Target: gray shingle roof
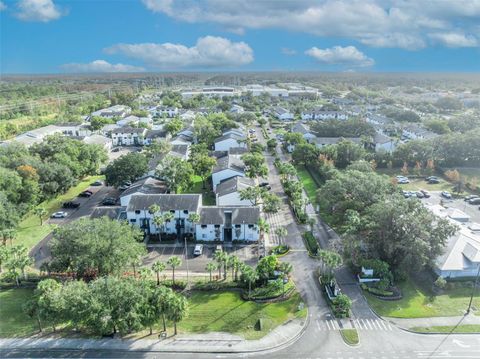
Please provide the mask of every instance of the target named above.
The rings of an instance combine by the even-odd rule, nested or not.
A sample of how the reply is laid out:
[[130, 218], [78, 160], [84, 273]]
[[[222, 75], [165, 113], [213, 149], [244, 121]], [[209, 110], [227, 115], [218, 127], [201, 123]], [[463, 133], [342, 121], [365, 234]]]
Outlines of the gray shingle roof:
[[147, 194], [159, 194], [166, 193], [167, 189], [165, 182], [155, 179], [151, 177], [148, 177], [135, 182], [127, 189], [121, 194], [121, 197], [132, 194], [136, 193]]
[[327, 145], [336, 144], [341, 141], [343, 140], [350, 141], [354, 143], [358, 144], [362, 143], [360, 138], [353, 138], [333, 137], [317, 137], [312, 139], [311, 138], [310, 142], [318, 145]]
[[97, 218], [105, 217], [105, 216], [113, 220], [117, 220], [120, 216], [120, 214], [124, 208], [125, 207], [115, 206], [110, 206], [106, 207], [96, 207], [90, 216], [90, 218], [94, 219]]
[[119, 127], [121, 128], [116, 128], [112, 130], [112, 132], [113, 134], [118, 133], [133, 133], [142, 134], [147, 131], [146, 130], [145, 128], [141, 128], [125, 127]]
[[235, 155], [229, 155], [219, 158], [218, 157], [217, 163], [213, 170], [213, 173], [216, 173], [222, 171], [226, 169], [231, 169], [240, 172], [244, 172], [245, 166], [243, 162], [240, 157], [241, 156]]
[[214, 142], [217, 143], [223, 141], [227, 139], [233, 139], [237, 141], [238, 142], [244, 141], [246, 138], [245, 136], [241, 136], [237, 134], [233, 133], [229, 133], [227, 134], [216, 138]]
[[237, 177], [230, 178], [224, 181], [219, 183], [216, 188], [216, 193], [221, 196], [235, 192], [250, 187], [255, 186], [255, 183], [253, 179], [246, 177], [235, 176]]
[[190, 212], [197, 212], [201, 202], [201, 194], [155, 194], [149, 195], [137, 194], [132, 196], [128, 205], [127, 211], [143, 210], [148, 208], [154, 204], [159, 205], [162, 211], [175, 210], [187, 210]]
[[260, 217], [260, 209], [257, 207], [234, 207], [212, 206], [208, 206], [206, 207], [202, 207], [200, 211], [200, 224], [216, 224], [221, 225], [225, 224], [225, 212], [232, 212], [232, 225], [239, 224], [256, 224]]

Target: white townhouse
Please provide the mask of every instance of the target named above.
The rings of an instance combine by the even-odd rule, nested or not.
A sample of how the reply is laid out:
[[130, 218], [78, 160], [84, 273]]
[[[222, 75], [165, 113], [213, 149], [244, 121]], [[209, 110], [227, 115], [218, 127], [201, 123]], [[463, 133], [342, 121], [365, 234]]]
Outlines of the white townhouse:
[[148, 129], [143, 128], [121, 127], [112, 130], [111, 134], [114, 147], [115, 146], [139, 146], [144, 145], [144, 140]]
[[239, 135], [236, 133], [228, 133], [214, 140], [214, 150], [217, 151], [227, 151], [231, 148], [243, 147], [246, 148], [247, 146], [246, 141], [246, 137], [243, 135]]
[[301, 113], [302, 120], [328, 120], [333, 119], [342, 120], [346, 120], [348, 119], [348, 115], [346, 113], [337, 111], [331, 111], [314, 109], [314, 110], [309, 111], [305, 111]]
[[192, 137], [181, 134], [173, 138], [169, 141], [171, 145], [190, 145], [194, 142], [193, 141]]
[[131, 113], [131, 109], [129, 106], [121, 105], [116, 105], [110, 107], [93, 112], [92, 113], [91, 115], [100, 117], [109, 118], [119, 117], [122, 118], [129, 115]]
[[233, 104], [230, 109], [230, 113], [235, 113], [237, 114], [242, 113], [244, 112], [244, 108], [242, 106], [235, 104]]
[[433, 132], [426, 129], [416, 124], [412, 124], [410, 125], [405, 127], [402, 132], [402, 136], [403, 138], [412, 140], [417, 139], [429, 139], [434, 138], [439, 136]]
[[218, 184], [230, 178], [238, 176], [245, 177], [245, 165], [241, 159], [241, 155], [236, 155], [228, 154], [224, 156], [217, 159], [217, 163], [214, 168], [212, 172], [212, 180], [213, 190], [215, 191]]
[[169, 118], [171, 118], [175, 117], [179, 114], [179, 110], [177, 107], [161, 106], [157, 106], [152, 114], [157, 116], [161, 116], [161, 117], [165, 116]]
[[196, 240], [207, 241], [223, 241], [227, 242], [236, 241], [249, 241], [254, 242], [259, 240], [259, 234], [258, 221], [260, 218], [260, 210], [258, 207], [218, 206], [205, 206], [200, 209], [200, 221], [196, 226]]
[[100, 146], [104, 148], [105, 150], [110, 151], [112, 147], [113, 143], [112, 139], [103, 135], [97, 134], [92, 134], [92, 135], [84, 137], [83, 142], [87, 144], [95, 144]]
[[254, 180], [248, 177], [244, 177], [236, 176], [221, 182], [217, 185], [215, 193], [216, 197], [216, 202], [217, 206], [230, 206], [234, 205], [237, 206], [252, 206], [252, 203], [248, 200], [240, 199], [240, 191], [250, 187], [254, 187], [256, 185]]
[[59, 124], [57, 125], [61, 132], [64, 136], [75, 137], [83, 137], [90, 136], [92, 132], [90, 129], [90, 125], [87, 123], [62, 123], [64, 124]]
[[144, 145], [150, 145], [156, 141], [160, 140], [161, 139], [167, 139], [168, 134], [165, 130], [161, 129], [154, 129], [150, 130], [147, 130], [144, 140]]
[[394, 152], [395, 150], [397, 141], [391, 138], [380, 133], [376, 133], [373, 138], [373, 142], [374, 148], [376, 152], [380, 151], [384, 151], [390, 153]]
[[304, 139], [308, 141], [316, 137], [316, 136], [312, 131], [311, 133], [310, 127], [309, 125], [299, 122], [298, 122], [292, 127], [291, 132], [297, 133], [301, 133]]
[[[182, 235], [188, 233], [195, 234], [195, 225], [189, 222], [188, 218], [191, 213], [195, 213], [199, 214], [199, 210], [202, 205], [202, 194], [133, 194], [130, 199], [126, 210], [128, 222], [141, 228], [147, 234], [165, 233], [178, 235], [180, 239]], [[166, 222], [159, 228], [154, 224], [153, 219], [155, 215], [162, 215], [168, 212], [173, 215], [173, 219]], [[152, 205], [156, 205], [160, 207], [160, 212], [156, 213], [150, 213], [149, 209]]]
[[275, 107], [272, 112], [274, 116], [278, 119], [283, 121], [292, 120], [294, 119], [294, 114], [292, 113], [288, 110], [282, 107]]

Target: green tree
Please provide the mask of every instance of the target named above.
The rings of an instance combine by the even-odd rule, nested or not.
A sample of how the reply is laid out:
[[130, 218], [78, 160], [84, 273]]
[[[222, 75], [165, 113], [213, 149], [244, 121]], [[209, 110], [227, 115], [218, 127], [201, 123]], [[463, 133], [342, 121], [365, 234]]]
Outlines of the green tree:
[[352, 304], [351, 300], [347, 295], [343, 294], [338, 294], [333, 300], [333, 310], [335, 315], [341, 317], [348, 317], [349, 315]]
[[193, 185], [193, 181], [194, 171], [190, 163], [179, 158], [171, 156], [166, 156], [160, 164], [156, 171], [156, 175], [164, 180], [173, 193], [178, 193], [179, 189], [186, 190], [190, 189]]
[[215, 166], [216, 162], [215, 158], [207, 156], [209, 154], [203, 154], [199, 155], [193, 156], [190, 159], [194, 172], [197, 175], [202, 178], [202, 188], [205, 189], [206, 187], [206, 182], [207, 178], [211, 175], [214, 165]]
[[141, 242], [143, 236], [140, 230], [125, 222], [121, 222], [103, 217], [98, 219], [82, 218], [72, 223], [59, 227], [54, 230], [51, 246], [52, 259], [51, 266], [57, 271], [70, 271], [75, 273], [77, 277], [100, 276], [123, 272], [133, 261], [137, 260], [147, 252]]
[[188, 313], [188, 302], [184, 296], [177, 294], [173, 294], [168, 298], [167, 303], [167, 309], [166, 313], [168, 319], [172, 321], [174, 325], [174, 335], [177, 335], [177, 323], [187, 317]]
[[268, 234], [270, 229], [270, 226], [266, 220], [262, 218], [260, 218], [257, 223], [260, 233], [260, 237], [262, 241], [263, 240], [266, 233]]
[[269, 192], [264, 192], [262, 196], [263, 202], [263, 209], [265, 213], [276, 213], [279, 211], [281, 202], [280, 198], [275, 193]]
[[137, 152], [131, 152], [120, 157], [109, 164], [105, 170], [106, 182], [110, 185], [118, 187], [126, 182], [134, 182], [138, 178], [145, 174], [148, 170], [148, 161], [145, 155]]
[[242, 280], [246, 282], [248, 285], [248, 298], [252, 297], [251, 296], [251, 292], [252, 286], [259, 278], [258, 272], [251, 267], [251, 266], [246, 265], [242, 267]]
[[34, 214], [38, 217], [39, 217], [41, 227], [43, 224], [43, 220], [44, 218], [48, 213], [46, 209], [42, 207], [36, 207], [34, 210]]
[[156, 261], [152, 266], [152, 270], [156, 273], [157, 281], [157, 285], [160, 285], [160, 273], [164, 271], [166, 268], [166, 267], [165, 263], [158, 261]]
[[220, 279], [221, 275], [221, 271], [223, 262], [226, 260], [226, 256], [227, 256], [225, 252], [218, 250], [214, 252], [214, 260], [217, 262], [218, 266], [217, 265], [218, 269], [219, 273], [218, 274]]
[[181, 119], [177, 118], [174, 118], [170, 120], [164, 127], [167, 132], [173, 135], [177, 134], [180, 130], [181, 131], [184, 125]]
[[260, 202], [265, 191], [266, 191], [265, 188], [257, 186], [251, 186], [240, 190], [239, 193], [240, 200], [248, 200], [253, 206], [257, 206]]
[[176, 256], [172, 256], [167, 260], [167, 264], [171, 267], [172, 271], [172, 285], [175, 286], [175, 269], [180, 266], [181, 266], [182, 262], [180, 258]]
[[268, 169], [265, 163], [265, 159], [262, 153], [247, 153], [242, 156], [242, 159], [245, 165], [245, 172], [248, 177], [252, 178], [261, 177], [265, 177], [268, 173]]
[[218, 269], [218, 264], [212, 261], [210, 262], [208, 262], [205, 268], [209, 273], [210, 280], [208, 281], [212, 282], [212, 272]]
[[281, 241], [287, 237], [288, 233], [287, 228], [285, 227], [279, 227], [275, 230], [275, 234], [279, 237], [280, 242]]
[[274, 272], [277, 268], [279, 264], [279, 262], [277, 256], [273, 255], [269, 255], [262, 258], [258, 263], [256, 270], [260, 279], [262, 279], [264, 283], [267, 283], [268, 279], [273, 277], [274, 276]]
[[7, 276], [12, 279], [16, 282], [19, 287], [21, 275], [25, 279], [27, 278], [25, 268], [33, 264], [33, 259], [29, 256], [27, 247], [21, 245], [10, 247], [9, 252], [6, 257], [7, 258], [4, 266], [7, 270]]

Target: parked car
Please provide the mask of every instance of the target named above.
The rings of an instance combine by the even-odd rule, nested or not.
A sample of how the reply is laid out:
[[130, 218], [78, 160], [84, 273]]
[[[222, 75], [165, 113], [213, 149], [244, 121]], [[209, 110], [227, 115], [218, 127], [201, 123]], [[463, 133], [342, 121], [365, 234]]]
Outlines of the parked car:
[[58, 211], [60, 212], [56, 212], [51, 215], [51, 218], [65, 218], [68, 214], [69, 213], [62, 211]]
[[415, 193], [416, 197], [419, 198], [425, 198], [424, 194], [420, 191], [416, 192]]
[[407, 178], [409, 177], [401, 176], [396, 176], [397, 182], [399, 184], [406, 184], [410, 183], [409, 179]]
[[477, 205], [480, 204], [480, 198], [474, 198], [470, 200], [469, 199], [468, 203], [473, 205]]
[[424, 179], [427, 181], [427, 182], [431, 180], [438, 180], [440, 179], [436, 176], [429, 176]]
[[63, 208], [78, 208], [80, 205], [80, 203], [74, 202], [68, 201], [70, 202], [64, 202], [62, 205]]
[[118, 152], [121, 150], [119, 149], [121, 148], [117, 147], [113, 149], [112, 152]]
[[259, 187], [265, 187], [269, 186], [269, 183], [267, 182], [263, 182], [259, 184]]
[[79, 195], [79, 197], [89, 197], [93, 195], [93, 192], [88, 190], [86, 190], [82, 192]]
[[422, 193], [425, 198], [430, 198], [430, 194], [425, 190], [420, 190], [421, 194]]
[[478, 195], [469, 195], [465, 197], [464, 200], [465, 201], [469, 201], [476, 198], [480, 198], [479, 197]]
[[91, 186], [102, 186], [103, 184], [103, 182], [98, 180], [96, 182], [95, 180], [92, 184], [91, 182]]
[[103, 204], [101, 205], [111, 206], [116, 204], [116, 199], [111, 197], [106, 197], [106, 199], [105, 197], [101, 203]]
[[443, 191], [442, 193], [441, 191], [441, 196], [447, 199], [452, 199], [452, 195], [447, 191]]
[[428, 183], [431, 184], [439, 184], [440, 182], [441, 181], [437, 178], [432, 178], [428, 180]]
[[222, 245], [216, 245], [215, 251], [218, 252], [222, 252], [223, 250]]
[[196, 244], [193, 252], [194, 256], [198, 256], [202, 255], [203, 251], [203, 244], [197, 244], [197, 246]]

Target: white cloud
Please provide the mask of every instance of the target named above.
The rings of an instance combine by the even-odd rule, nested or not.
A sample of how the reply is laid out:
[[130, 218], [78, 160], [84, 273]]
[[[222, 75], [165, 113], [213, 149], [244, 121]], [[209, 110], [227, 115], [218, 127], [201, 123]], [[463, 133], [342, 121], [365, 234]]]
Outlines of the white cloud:
[[128, 72], [141, 72], [146, 70], [141, 67], [132, 66], [118, 63], [119, 64], [111, 64], [104, 60], [96, 60], [89, 63], [75, 63], [65, 64], [61, 66], [63, 70], [67, 72], [78, 73], [105, 73]]
[[7, 7], [1, 0], [0, 2], [0, 11], [2, 11], [6, 9]]
[[48, 22], [59, 18], [65, 14], [54, 4], [52, 0], [19, 0], [17, 5], [18, 9], [16, 16], [18, 19], [26, 21], [33, 21]]
[[296, 50], [285, 47], [282, 47], [281, 49], [281, 53], [288, 56], [292, 56], [296, 54], [297, 52]]
[[306, 51], [305, 50], [305, 54], [309, 55], [319, 62], [330, 65], [347, 65], [352, 66], [365, 67], [374, 65], [374, 60], [368, 57], [363, 53], [353, 46], [342, 47], [340, 46], [335, 46], [331, 48], [321, 49], [313, 47]]
[[434, 33], [429, 35], [430, 38], [443, 45], [449, 47], [474, 47], [478, 46], [478, 41], [475, 37], [471, 36], [467, 36], [466, 34], [462, 33], [451, 32], [449, 33]]
[[[381, 47], [397, 47], [412, 50], [423, 48], [436, 40], [429, 37], [429, 33], [443, 32], [447, 33], [459, 28], [466, 33], [476, 33], [471, 29], [477, 25], [480, 14], [480, 0], [431, 1], [430, 0], [303, 0], [278, 2], [272, 1], [244, 0], [205, 0], [196, 2], [189, 0], [142, 0], [146, 7], [154, 12], [162, 13], [181, 21], [192, 23], [214, 23], [239, 33], [244, 29], [278, 28], [309, 33], [323, 37], [342, 37], [358, 41], [370, 46]], [[465, 42], [468, 47], [471, 42]]]
[[105, 53], [112, 54], [120, 53], [131, 58], [138, 59], [153, 67], [164, 68], [199, 68], [228, 67], [245, 65], [251, 63], [254, 59], [252, 50], [249, 45], [243, 42], [231, 42], [230, 40], [220, 37], [207, 36], [198, 39], [195, 46], [189, 47], [181, 44], [163, 43], [117, 44], [105, 49]]

